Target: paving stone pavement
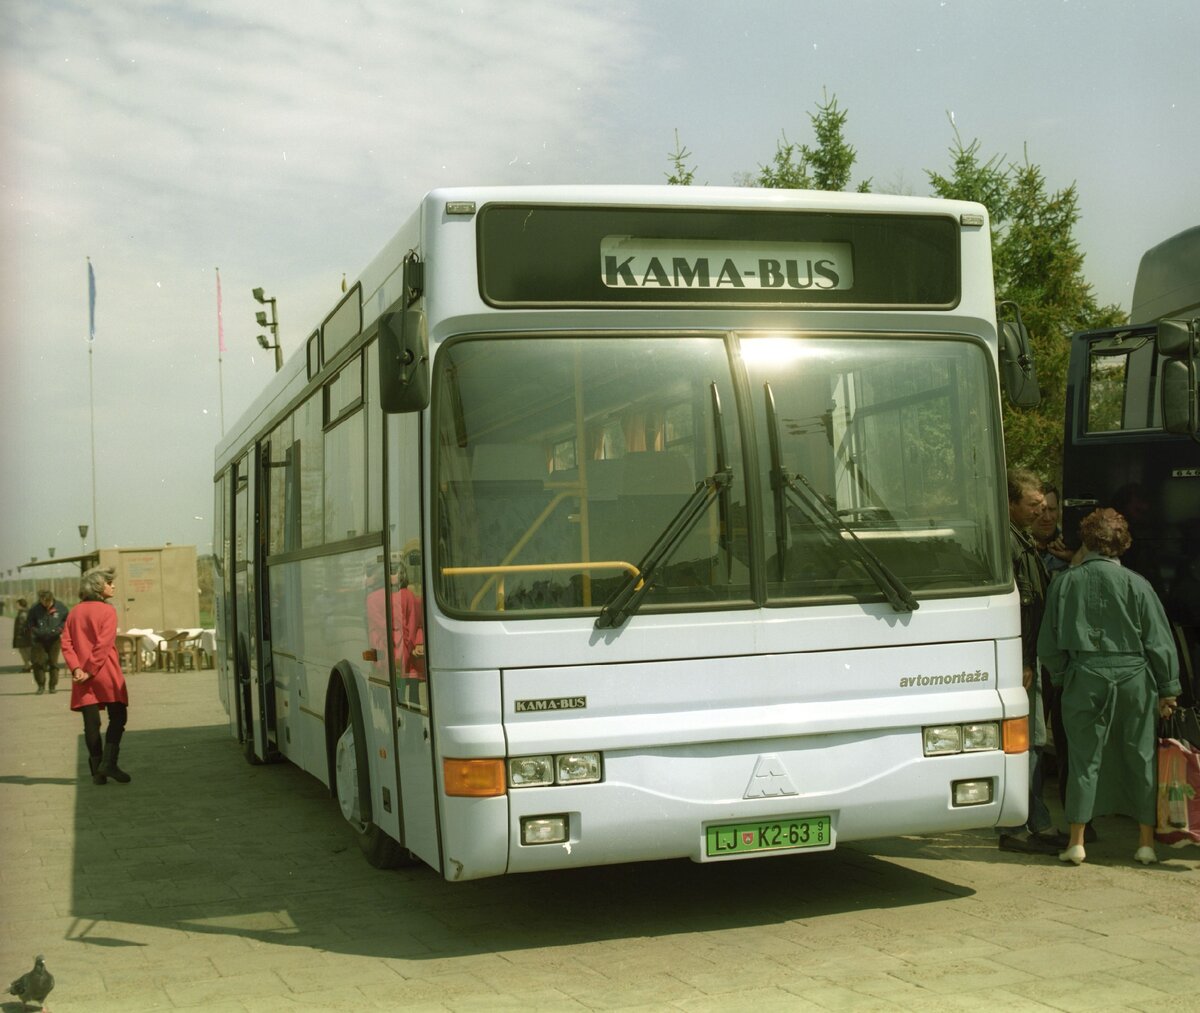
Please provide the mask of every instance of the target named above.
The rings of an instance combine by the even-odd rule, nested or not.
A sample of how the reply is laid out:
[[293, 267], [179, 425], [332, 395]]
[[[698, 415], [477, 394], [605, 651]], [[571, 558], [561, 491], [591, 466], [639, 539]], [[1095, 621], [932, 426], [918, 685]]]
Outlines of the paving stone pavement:
[[[700, 866], [685, 862], [643, 864], [449, 884], [425, 868], [380, 873], [365, 864], [322, 785], [287, 764], [250, 767], [229, 735], [211, 671], [130, 675], [130, 721], [121, 756], [133, 783], [93, 786], [87, 776], [80, 718], [69, 711], [69, 693], [37, 696], [15, 653], [0, 647], [0, 696], [5, 730], [0, 749], [0, 982], [12, 981], [42, 952], [58, 982], [49, 1004], [56, 1013], [76, 1011], [475, 1010], [987, 1010], [1194, 1010], [1200, 1007], [1200, 848], [1159, 849], [1164, 862], [1150, 869], [1132, 865], [1135, 828], [1117, 817], [1098, 820], [1101, 837], [1079, 869], [1045, 858], [1002, 854], [988, 832], [884, 840], [815, 855]], [[11, 643], [11, 617], [2, 617], [0, 644]]]

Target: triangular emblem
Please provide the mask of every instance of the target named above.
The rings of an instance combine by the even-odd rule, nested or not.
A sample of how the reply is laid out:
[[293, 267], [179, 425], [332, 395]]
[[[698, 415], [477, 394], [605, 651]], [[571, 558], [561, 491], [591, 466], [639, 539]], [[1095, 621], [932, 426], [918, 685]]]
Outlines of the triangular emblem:
[[780, 758], [772, 753], [759, 756], [752, 776], [744, 794], [746, 799], [799, 794]]

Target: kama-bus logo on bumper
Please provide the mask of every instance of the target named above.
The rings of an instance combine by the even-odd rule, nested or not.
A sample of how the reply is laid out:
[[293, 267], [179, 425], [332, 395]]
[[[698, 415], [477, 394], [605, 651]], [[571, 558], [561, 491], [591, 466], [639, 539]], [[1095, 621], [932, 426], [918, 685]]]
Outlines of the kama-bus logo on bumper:
[[606, 236], [601, 242], [602, 280], [607, 288], [704, 289], [752, 289], [847, 290], [853, 288], [853, 269], [850, 243], [758, 243], [731, 241], [659, 240], [625, 236]]

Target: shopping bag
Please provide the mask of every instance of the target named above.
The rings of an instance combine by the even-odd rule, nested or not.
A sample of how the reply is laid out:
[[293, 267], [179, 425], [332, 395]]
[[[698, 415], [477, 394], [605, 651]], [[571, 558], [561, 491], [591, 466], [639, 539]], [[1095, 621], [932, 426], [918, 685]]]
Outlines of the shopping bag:
[[1168, 720], [1170, 727], [1169, 737], [1174, 738], [1191, 746], [1196, 749], [1200, 749], [1200, 707], [1178, 707]]
[[1177, 846], [1189, 843], [1200, 844], [1200, 751], [1183, 740], [1161, 737], [1158, 741], [1157, 751], [1158, 771], [1156, 839], [1168, 845]]

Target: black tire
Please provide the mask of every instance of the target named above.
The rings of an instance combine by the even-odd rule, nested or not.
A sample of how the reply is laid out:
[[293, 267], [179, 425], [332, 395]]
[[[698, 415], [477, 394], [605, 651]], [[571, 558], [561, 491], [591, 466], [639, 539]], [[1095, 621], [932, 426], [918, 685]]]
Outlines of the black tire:
[[388, 869], [412, 863], [413, 859], [409, 852], [372, 822], [363, 819], [360, 810], [360, 787], [369, 789], [369, 784], [362, 782], [368, 773], [359, 769], [352, 721], [347, 720], [345, 727], [335, 746], [334, 766], [335, 776], [335, 793], [342, 813], [368, 863], [377, 868]]

